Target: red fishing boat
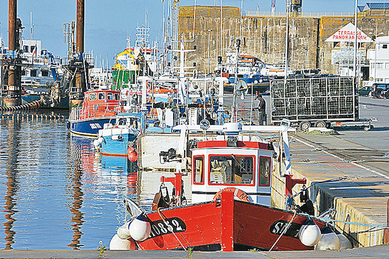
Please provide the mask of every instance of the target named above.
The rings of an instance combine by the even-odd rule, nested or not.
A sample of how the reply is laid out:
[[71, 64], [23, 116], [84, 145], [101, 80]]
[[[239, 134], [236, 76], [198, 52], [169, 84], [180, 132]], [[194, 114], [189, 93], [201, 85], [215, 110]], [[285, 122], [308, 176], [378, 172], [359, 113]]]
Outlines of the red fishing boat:
[[[162, 177], [160, 190], [155, 196], [152, 207], [153, 212], [147, 212], [128, 206], [128, 211], [134, 216], [134, 220], [121, 227], [118, 233], [122, 240], [126, 239], [134, 247], [133, 242], [139, 250], [164, 250], [192, 248], [196, 250], [216, 250], [229, 251], [254, 249], [267, 250], [310, 250], [320, 240], [320, 229], [324, 226], [323, 222], [311, 220], [307, 212], [310, 212], [308, 199], [305, 199], [306, 204], [302, 206], [294, 205], [294, 210], [286, 210], [270, 207], [273, 159], [279, 154], [285, 154], [286, 160], [289, 158], [287, 146], [281, 145], [277, 146], [270, 142], [259, 141], [250, 136], [244, 136], [236, 134], [242, 130], [258, 130], [266, 127], [243, 127], [239, 124], [231, 124], [226, 126], [211, 126], [216, 131], [223, 131], [225, 135], [220, 135], [214, 139], [198, 141], [196, 146], [191, 149], [192, 164], [191, 179], [192, 204], [186, 204], [183, 187], [182, 173], [176, 173], [175, 177]], [[291, 174], [286, 174], [286, 195], [289, 205], [293, 205], [291, 190], [295, 184], [305, 183], [306, 179], [293, 179]], [[281, 143], [287, 144], [287, 129], [283, 127], [267, 127], [269, 129], [283, 132]], [[167, 182], [174, 185], [173, 197], [168, 196]], [[286, 168], [290, 173], [290, 161], [285, 161]]]

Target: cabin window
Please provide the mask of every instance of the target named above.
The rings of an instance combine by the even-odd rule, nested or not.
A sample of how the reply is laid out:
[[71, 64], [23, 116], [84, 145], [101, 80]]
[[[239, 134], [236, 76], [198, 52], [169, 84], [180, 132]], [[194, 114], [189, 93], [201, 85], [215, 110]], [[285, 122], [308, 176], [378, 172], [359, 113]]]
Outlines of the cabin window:
[[109, 92], [107, 94], [107, 100], [113, 100], [113, 93]]
[[203, 157], [195, 157], [194, 160], [194, 183], [203, 183], [204, 173], [204, 161]]
[[29, 46], [24, 46], [23, 49], [25, 53], [26, 53], [30, 52], [27, 50], [29, 50]]
[[124, 118], [120, 118], [117, 123], [118, 125], [125, 126], [127, 124], [127, 120]]
[[101, 100], [105, 100], [105, 93], [102, 92], [98, 94], [98, 99]]
[[46, 70], [42, 70], [41, 72], [43, 77], [44, 75], [46, 78], [49, 74], [50, 73]]
[[260, 160], [260, 174], [259, 185], [263, 185], [267, 186], [270, 185], [270, 158], [265, 157], [261, 157]]
[[210, 183], [233, 184], [253, 184], [254, 166], [254, 158], [251, 156], [237, 156], [234, 155], [230, 156], [210, 156]]
[[36, 77], [37, 75], [37, 70], [30, 70], [30, 76], [32, 77]]
[[96, 96], [97, 98], [96, 93], [90, 93], [89, 96], [89, 101], [96, 101]]
[[387, 44], [384, 44], [383, 47], [383, 49], [387, 49]]
[[120, 94], [119, 93], [115, 93], [114, 96], [116, 101], [119, 101], [120, 99]]

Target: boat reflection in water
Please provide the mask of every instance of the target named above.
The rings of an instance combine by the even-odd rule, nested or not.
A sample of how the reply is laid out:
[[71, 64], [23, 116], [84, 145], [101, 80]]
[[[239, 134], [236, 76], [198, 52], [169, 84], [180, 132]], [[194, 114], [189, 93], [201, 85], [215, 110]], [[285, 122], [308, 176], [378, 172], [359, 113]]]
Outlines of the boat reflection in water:
[[128, 197], [138, 201], [137, 169], [136, 165], [128, 162], [126, 158], [113, 158], [96, 156], [93, 144], [93, 139], [69, 136], [66, 126], [66, 121], [42, 119], [43, 116], [33, 120], [14, 116], [10, 118], [0, 118], [0, 190], [0, 207], [0, 222], [3, 226], [3, 231], [0, 231], [1, 249], [33, 250], [38, 249], [96, 249], [99, 245], [100, 241], [107, 246], [110, 240], [111, 235], [124, 220], [123, 209], [124, 211], [123, 198]]
[[[75, 167], [73, 179], [75, 179], [73, 188], [72, 219], [74, 233], [72, 243], [68, 245], [75, 248], [79, 248], [81, 235], [85, 235], [81, 231], [81, 225], [93, 222], [102, 234], [107, 229], [114, 227], [113, 222], [107, 222], [108, 217], [102, 215], [117, 215], [116, 222], [124, 222], [124, 215], [116, 213], [123, 210], [123, 197], [129, 197], [135, 200], [139, 200], [137, 192], [137, 172], [138, 168], [136, 162], [131, 162], [125, 157], [117, 157], [101, 156], [95, 153], [92, 142], [93, 140], [81, 137], [72, 136], [72, 147], [76, 149], [71, 154], [80, 156], [73, 161], [80, 161], [79, 168], [83, 170], [82, 180], [80, 184], [82, 188], [79, 188], [77, 179], [78, 171]], [[84, 205], [82, 211], [88, 210], [94, 207], [100, 211], [96, 215], [86, 212], [81, 214], [81, 205], [86, 202], [90, 203]], [[95, 237], [91, 236], [87, 238], [99, 238], [105, 245], [109, 242], [100, 234]], [[87, 219], [93, 217], [93, 220]]]

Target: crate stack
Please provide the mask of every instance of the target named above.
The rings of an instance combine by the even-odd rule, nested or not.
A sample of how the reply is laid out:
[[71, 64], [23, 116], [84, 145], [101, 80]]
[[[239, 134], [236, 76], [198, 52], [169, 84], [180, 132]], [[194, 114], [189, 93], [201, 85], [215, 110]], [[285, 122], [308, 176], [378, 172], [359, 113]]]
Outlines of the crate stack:
[[270, 92], [271, 98], [271, 121], [276, 124], [284, 119], [288, 119], [292, 122], [297, 122], [308, 121], [312, 122], [319, 121], [352, 121], [358, 119], [358, 98], [356, 95], [354, 80], [352, 77], [314, 77], [312, 78], [296, 78], [284, 80], [272, 80]]

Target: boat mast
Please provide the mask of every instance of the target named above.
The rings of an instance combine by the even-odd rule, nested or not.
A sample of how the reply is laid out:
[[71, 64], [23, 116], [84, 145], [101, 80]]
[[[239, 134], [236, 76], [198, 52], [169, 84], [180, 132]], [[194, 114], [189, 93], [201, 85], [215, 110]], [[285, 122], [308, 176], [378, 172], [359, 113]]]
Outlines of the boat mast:
[[290, 0], [286, 0], [286, 34], [285, 51], [285, 70], [284, 68], [285, 76], [285, 84], [286, 82], [288, 70], [288, 50], [289, 32], [289, 14], [290, 4]]
[[[357, 53], [358, 45], [357, 24], [357, 20], [358, 4], [358, 0], [356, 0], [355, 3], [355, 35], [354, 52], [354, 66], [353, 64], [354, 72], [354, 79], [356, 82], [357, 74]], [[376, 67], [376, 64], [375, 65]]]
[[239, 37], [236, 41], [236, 60], [235, 77], [234, 83], [233, 98], [233, 102], [232, 107], [233, 111], [232, 112], [232, 116], [231, 121], [236, 122], [237, 122], [236, 109], [236, 100], [237, 92], [236, 94], [238, 79], [238, 71], [239, 53], [241, 41]]

